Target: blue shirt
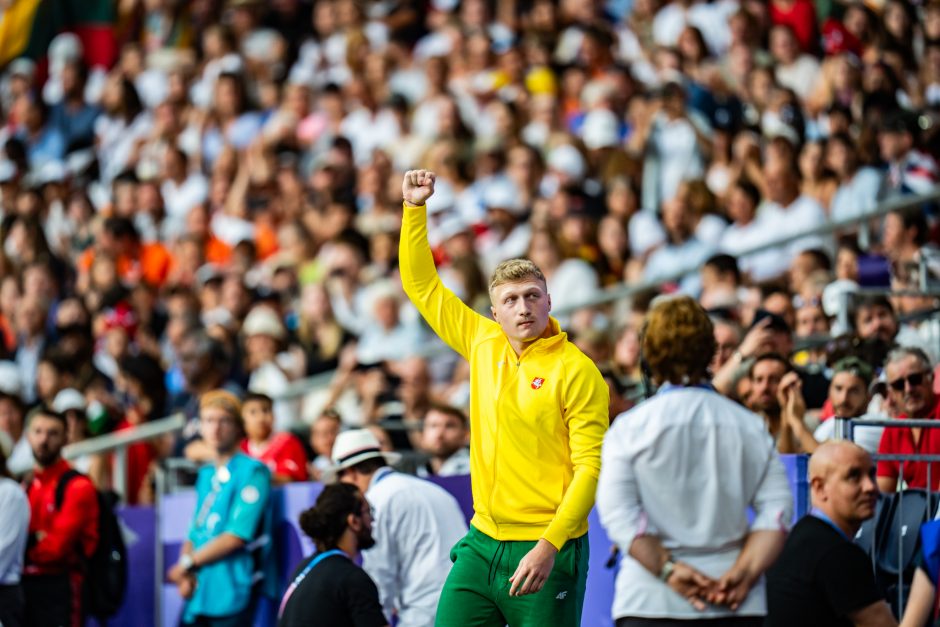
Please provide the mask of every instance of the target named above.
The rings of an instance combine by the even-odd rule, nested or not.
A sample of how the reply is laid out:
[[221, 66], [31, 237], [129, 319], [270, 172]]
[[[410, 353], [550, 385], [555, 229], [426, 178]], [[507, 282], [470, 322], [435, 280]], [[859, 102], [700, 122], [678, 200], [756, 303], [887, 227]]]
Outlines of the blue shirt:
[[201, 567], [197, 572], [197, 585], [184, 610], [184, 622], [193, 622], [196, 616], [228, 616], [242, 611], [250, 602], [252, 585], [255, 579], [255, 561], [251, 549], [257, 538], [262, 553], [269, 553], [269, 542], [265, 542], [265, 536], [270, 539], [271, 523], [269, 500], [271, 486], [270, 472], [264, 464], [238, 452], [223, 466], [207, 465], [199, 471], [196, 485], [197, 495], [196, 513], [190, 527], [188, 537], [196, 550], [223, 533], [230, 533], [244, 540], [248, 545], [245, 550], [239, 550], [216, 562]]

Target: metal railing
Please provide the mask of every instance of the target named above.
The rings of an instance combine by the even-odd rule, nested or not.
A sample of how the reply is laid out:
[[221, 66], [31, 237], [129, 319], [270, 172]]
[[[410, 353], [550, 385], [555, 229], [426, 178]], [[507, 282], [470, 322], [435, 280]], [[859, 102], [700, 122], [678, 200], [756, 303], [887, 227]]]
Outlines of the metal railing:
[[[782, 247], [805, 238], [851, 230], [858, 226], [860, 240], [869, 241], [869, 228], [871, 220], [883, 217], [892, 212], [940, 200], [940, 185], [927, 194], [903, 197], [884, 202], [872, 210], [851, 218], [831, 222], [746, 249], [734, 256], [740, 258], [767, 250]], [[591, 298], [556, 310], [555, 316], [565, 316], [582, 309], [606, 305], [680, 280], [687, 275], [700, 271], [702, 264], [695, 264], [660, 279], [629, 284], [623, 283], [601, 290]], [[294, 381], [276, 398], [281, 399], [296, 398], [329, 385], [337, 371], [330, 371]], [[421, 351], [420, 356], [436, 356], [445, 354], [451, 350], [442, 344], [432, 344]], [[919, 279], [922, 287], [927, 290], [926, 259], [921, 258]]]
[[144, 423], [128, 429], [95, 437], [66, 446], [63, 450], [63, 457], [69, 461], [85, 455], [95, 455], [109, 453], [113, 451], [115, 455], [114, 469], [112, 473], [112, 489], [122, 497], [126, 497], [127, 463], [127, 449], [130, 445], [151, 440], [160, 436], [180, 430], [186, 423], [186, 416], [180, 412], [164, 418]]
[[[898, 491], [905, 487], [905, 463], [926, 463], [926, 483], [927, 509], [925, 522], [933, 519], [937, 512], [936, 504], [940, 499], [940, 493], [933, 489], [932, 468], [934, 463], [940, 463], [940, 454], [898, 454], [880, 453], [872, 455], [873, 461], [899, 461], [898, 478]], [[834, 417], [835, 426], [833, 439], [854, 441], [854, 426], [893, 428], [912, 428], [931, 429], [940, 428], [940, 420], [916, 418], [904, 419], [867, 419]], [[897, 602], [899, 620], [903, 614], [904, 606], [904, 578], [905, 564], [898, 563]], [[899, 562], [903, 559], [903, 551], [904, 537], [909, 530], [903, 528], [898, 535], [898, 558]], [[903, 498], [898, 498], [898, 507], [898, 521], [903, 521]], [[920, 534], [919, 527], [911, 532]], [[878, 547], [877, 537], [873, 546]], [[873, 547], [872, 554], [873, 561], [875, 551]]]

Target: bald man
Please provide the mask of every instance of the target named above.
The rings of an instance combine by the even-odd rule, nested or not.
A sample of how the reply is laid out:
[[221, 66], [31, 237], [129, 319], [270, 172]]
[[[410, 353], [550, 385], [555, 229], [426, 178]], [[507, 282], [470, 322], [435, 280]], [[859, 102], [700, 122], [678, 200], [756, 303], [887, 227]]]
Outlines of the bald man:
[[832, 441], [820, 445], [810, 459], [808, 470], [813, 510], [795, 525], [776, 564], [768, 572], [768, 626], [835, 627], [847, 626], [882, 627], [896, 626], [897, 622], [876, 586], [869, 557], [852, 540], [863, 522], [874, 515], [878, 494], [874, 463], [864, 449], [850, 442]]

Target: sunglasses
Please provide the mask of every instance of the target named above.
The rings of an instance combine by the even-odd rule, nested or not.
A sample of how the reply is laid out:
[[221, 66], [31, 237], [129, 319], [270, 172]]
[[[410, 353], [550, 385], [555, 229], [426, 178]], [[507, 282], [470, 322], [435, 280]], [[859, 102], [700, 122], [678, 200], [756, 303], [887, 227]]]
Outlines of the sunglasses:
[[890, 388], [899, 392], [903, 392], [905, 388], [905, 383], [909, 384], [912, 387], [921, 386], [928, 374], [925, 370], [917, 373], [912, 373], [905, 377], [899, 378], [889, 383]]

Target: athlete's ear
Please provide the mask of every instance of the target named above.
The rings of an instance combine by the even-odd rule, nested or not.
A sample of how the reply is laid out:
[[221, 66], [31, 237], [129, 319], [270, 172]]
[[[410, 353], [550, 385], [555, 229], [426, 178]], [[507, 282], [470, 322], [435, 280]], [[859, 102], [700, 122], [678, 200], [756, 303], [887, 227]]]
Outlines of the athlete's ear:
[[552, 308], [551, 295], [549, 294], [547, 294], [548, 304], [548, 311], [550, 312]]

